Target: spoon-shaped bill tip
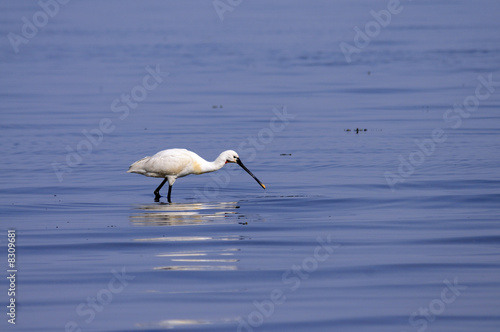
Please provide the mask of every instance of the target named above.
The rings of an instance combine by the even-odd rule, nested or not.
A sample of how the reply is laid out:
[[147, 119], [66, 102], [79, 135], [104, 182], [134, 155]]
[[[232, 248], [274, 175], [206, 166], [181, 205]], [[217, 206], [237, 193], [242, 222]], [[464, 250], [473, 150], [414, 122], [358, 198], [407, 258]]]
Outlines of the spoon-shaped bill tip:
[[249, 175], [253, 177], [260, 186], [264, 189], [266, 189], [266, 187], [251, 171], [242, 163], [240, 159], [237, 159], [237, 164], [243, 168]]

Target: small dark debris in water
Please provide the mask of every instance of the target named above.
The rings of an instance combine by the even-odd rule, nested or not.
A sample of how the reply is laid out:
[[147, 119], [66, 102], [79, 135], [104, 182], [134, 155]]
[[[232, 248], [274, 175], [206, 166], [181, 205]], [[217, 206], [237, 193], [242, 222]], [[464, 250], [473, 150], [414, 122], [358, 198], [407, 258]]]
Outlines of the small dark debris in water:
[[240, 225], [248, 225], [248, 222], [239, 222]]
[[360, 132], [367, 131], [367, 129], [357, 128], [352, 130], [350, 129], [345, 129], [346, 133], [347, 132], [355, 131], [357, 135]]
[[290, 156], [293, 154], [289, 153], [281, 153], [280, 156]]
[[371, 75], [371, 71], [368, 71], [367, 74], [368, 76]]
[[212, 107], [213, 109], [220, 108], [222, 109], [224, 107], [221, 105], [212, 105]]

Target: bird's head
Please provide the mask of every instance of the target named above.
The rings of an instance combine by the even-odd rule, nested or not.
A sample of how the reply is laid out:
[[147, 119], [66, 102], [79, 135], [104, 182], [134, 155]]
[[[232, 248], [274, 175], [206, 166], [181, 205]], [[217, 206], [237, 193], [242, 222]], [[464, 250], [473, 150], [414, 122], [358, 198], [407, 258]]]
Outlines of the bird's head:
[[223, 160], [225, 160], [225, 163], [237, 163], [239, 159], [239, 156], [235, 151], [231, 150], [227, 150], [222, 153], [223, 157]]
[[218, 157], [225, 161], [226, 165], [228, 163], [236, 163], [241, 167], [251, 176], [258, 182], [260, 186], [264, 189], [266, 188], [264, 184], [259, 180], [254, 175], [241, 161], [238, 154], [235, 151], [231, 150], [226, 150]]

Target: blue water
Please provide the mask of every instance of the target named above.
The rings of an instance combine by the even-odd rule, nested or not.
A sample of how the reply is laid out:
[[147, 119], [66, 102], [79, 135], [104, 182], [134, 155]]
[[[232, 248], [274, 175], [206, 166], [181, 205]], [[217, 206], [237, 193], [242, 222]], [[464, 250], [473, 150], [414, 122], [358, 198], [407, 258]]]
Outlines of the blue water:
[[[500, 46], [500, 3], [496, 1], [401, 1], [399, 7], [388, 8], [388, 1], [236, 1], [220, 18], [211, 1], [92, 1], [73, 1], [50, 8], [53, 17], [45, 16], [36, 2], [1, 2], [0, 7], [0, 132], [2, 159], [0, 169], [1, 331], [158, 331], [167, 329], [195, 331], [495, 331], [500, 327], [500, 189]], [[211, 161], [223, 150], [236, 149], [244, 163], [267, 187], [265, 191], [236, 165], [228, 164], [219, 172], [179, 179], [172, 190], [172, 204], [154, 201], [153, 191], [162, 180], [125, 173], [130, 164], [161, 149], [184, 147]], [[16, 230], [16, 325], [8, 321], [7, 229]], [[39, 25], [36, 33], [24, 27], [23, 17]], [[354, 27], [376, 29], [361, 38]], [[346, 56], [339, 45], [356, 47], [357, 51]], [[369, 12], [382, 14], [382, 27]]]

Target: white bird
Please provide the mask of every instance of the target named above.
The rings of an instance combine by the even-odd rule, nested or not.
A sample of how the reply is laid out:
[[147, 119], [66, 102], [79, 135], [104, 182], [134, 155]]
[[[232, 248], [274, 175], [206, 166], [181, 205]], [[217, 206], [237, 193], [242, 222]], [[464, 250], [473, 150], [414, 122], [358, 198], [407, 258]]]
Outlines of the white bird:
[[198, 175], [219, 170], [227, 163], [237, 163], [265, 189], [265, 185], [255, 177], [249, 169], [244, 166], [236, 152], [232, 150], [223, 151], [213, 162], [208, 162], [195, 153], [184, 149], [168, 149], [159, 152], [152, 156], [145, 157], [132, 164], [129, 168], [128, 173], [138, 173], [150, 177], [165, 178], [154, 192], [155, 196], [155, 201], [159, 201], [160, 196], [159, 191], [168, 180], [169, 186], [167, 199], [171, 204], [171, 193], [172, 187], [177, 178], [183, 177], [192, 174]]

